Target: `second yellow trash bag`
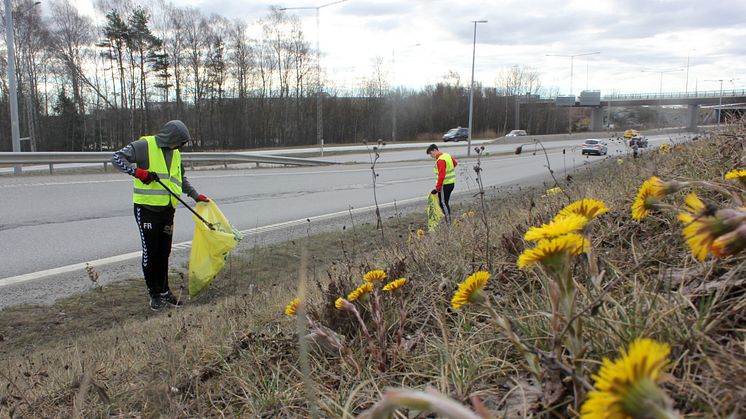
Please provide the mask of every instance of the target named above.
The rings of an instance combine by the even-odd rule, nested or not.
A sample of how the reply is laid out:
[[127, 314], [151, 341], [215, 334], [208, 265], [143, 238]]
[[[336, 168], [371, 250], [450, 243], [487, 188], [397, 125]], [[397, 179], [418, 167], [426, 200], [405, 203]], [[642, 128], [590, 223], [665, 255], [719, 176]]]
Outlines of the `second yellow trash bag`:
[[213, 200], [206, 202], [199, 202], [196, 206], [195, 211], [208, 222], [212, 224], [212, 230], [201, 220], [193, 215], [195, 226], [189, 264], [189, 274], [188, 289], [190, 297], [194, 297], [209, 287], [222, 268], [229, 253], [242, 238], [242, 234], [230, 224]]
[[439, 226], [444, 216], [444, 214], [440, 206], [437, 194], [432, 194], [428, 194], [427, 214], [428, 228], [428, 232], [432, 232], [436, 230]]

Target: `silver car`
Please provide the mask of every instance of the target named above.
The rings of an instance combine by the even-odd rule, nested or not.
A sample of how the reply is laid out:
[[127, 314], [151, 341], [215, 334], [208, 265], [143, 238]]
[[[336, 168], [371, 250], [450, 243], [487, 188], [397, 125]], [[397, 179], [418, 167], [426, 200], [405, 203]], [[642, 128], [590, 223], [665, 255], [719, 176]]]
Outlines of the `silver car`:
[[608, 150], [606, 142], [596, 139], [587, 139], [581, 146], [581, 155], [591, 154], [602, 155], [607, 155]]
[[524, 130], [512, 130], [505, 136], [507, 137], [522, 136], [526, 136], [527, 134], [528, 133]]

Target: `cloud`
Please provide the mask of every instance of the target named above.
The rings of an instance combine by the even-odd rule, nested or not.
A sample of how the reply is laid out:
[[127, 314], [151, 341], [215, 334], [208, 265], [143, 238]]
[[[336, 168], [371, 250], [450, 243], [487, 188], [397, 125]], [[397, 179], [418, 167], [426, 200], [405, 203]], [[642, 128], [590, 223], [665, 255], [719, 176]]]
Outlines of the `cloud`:
[[[547, 54], [575, 54], [599, 50], [602, 54], [574, 59], [574, 90], [586, 85], [586, 72], [589, 88], [626, 91], [658, 91], [661, 77], [640, 71], [686, 67], [687, 54], [690, 59], [690, 86], [699, 80], [719, 78], [744, 73], [743, 64], [746, 60], [746, 0], [552, 0], [349, 0], [320, 10], [321, 34], [316, 34], [315, 10], [287, 11], [300, 19], [307, 39], [313, 45], [319, 35], [323, 63], [332, 79], [353, 80], [369, 77], [375, 57], [382, 57], [387, 72], [396, 60], [396, 82], [415, 87], [437, 82], [449, 70], [457, 71], [466, 84], [470, 76], [474, 30], [473, 20], [488, 20], [486, 24], [478, 24], [475, 77], [485, 85], [490, 85], [501, 70], [512, 65], [533, 67], [542, 74], [542, 84], [568, 91], [570, 83], [569, 58], [547, 57]], [[314, 7], [334, 0], [171, 0], [178, 5], [197, 7], [207, 14], [216, 13], [232, 19], [239, 18], [251, 24], [269, 15], [270, 6], [297, 7]], [[685, 76], [673, 73], [664, 75], [664, 86], [685, 88]]]

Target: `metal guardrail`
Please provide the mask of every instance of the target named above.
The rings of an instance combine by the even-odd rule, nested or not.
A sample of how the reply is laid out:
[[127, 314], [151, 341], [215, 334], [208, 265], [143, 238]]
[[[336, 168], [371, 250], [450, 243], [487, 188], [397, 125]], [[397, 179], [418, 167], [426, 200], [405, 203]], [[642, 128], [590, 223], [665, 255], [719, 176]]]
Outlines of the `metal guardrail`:
[[[48, 164], [51, 172], [54, 164], [79, 163], [100, 163], [106, 165], [111, 162], [113, 152], [0, 152], [0, 164], [9, 165], [38, 164]], [[182, 153], [182, 161], [186, 163], [205, 162], [236, 163], [246, 163], [269, 164], [301, 166], [314, 166], [336, 164], [332, 161], [249, 153], [192, 152]]]

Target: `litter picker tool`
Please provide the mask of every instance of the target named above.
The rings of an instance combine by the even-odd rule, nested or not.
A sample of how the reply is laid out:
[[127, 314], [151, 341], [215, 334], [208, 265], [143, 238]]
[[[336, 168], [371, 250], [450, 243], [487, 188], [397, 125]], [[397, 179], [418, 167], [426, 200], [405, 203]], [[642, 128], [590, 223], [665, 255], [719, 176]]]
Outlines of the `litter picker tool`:
[[198, 218], [207, 225], [210, 230], [216, 230], [212, 223], [210, 223], [201, 216], [190, 206], [169, 188], [157, 177], [155, 177], [155, 181], [157, 182], [166, 190], [187, 208]]

